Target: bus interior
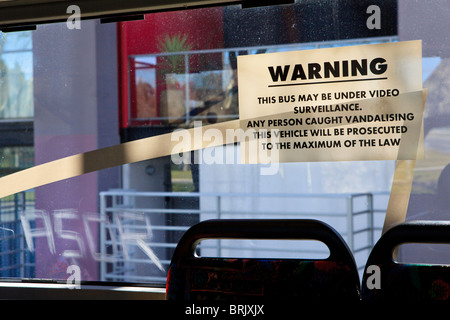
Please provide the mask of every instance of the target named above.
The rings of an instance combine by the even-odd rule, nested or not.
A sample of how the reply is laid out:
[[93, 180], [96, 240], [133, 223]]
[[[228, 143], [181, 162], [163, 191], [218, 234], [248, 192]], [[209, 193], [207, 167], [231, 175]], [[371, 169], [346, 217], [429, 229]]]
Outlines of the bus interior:
[[[449, 217], [450, 109], [445, 104], [450, 78], [445, 70], [450, 51], [450, 3], [445, 0], [421, 1], [397, 0], [289, 0], [281, 1], [223, 0], [167, 1], [45, 0], [0, 0], [0, 299], [126, 299], [181, 300], [261, 298], [272, 299], [309, 298], [355, 300], [450, 300], [450, 221]], [[298, 150], [282, 150], [279, 162], [252, 161], [252, 142], [261, 141], [259, 156], [271, 149], [274, 139], [288, 138]], [[351, 115], [360, 121], [358, 129], [335, 125]], [[394, 134], [383, 140], [382, 151], [371, 147], [385, 134]], [[387, 148], [407, 150], [407, 156], [390, 155]], [[373, 122], [365, 113], [383, 109]], [[262, 89], [260, 71], [272, 83]], [[331, 141], [331, 137], [347, 134], [347, 140]], [[289, 143], [276, 142], [277, 148], [291, 148]], [[328, 142], [305, 139], [315, 134]], [[317, 102], [332, 98], [346, 103]], [[262, 130], [264, 125], [281, 131]], [[308, 91], [312, 81], [317, 91]]]

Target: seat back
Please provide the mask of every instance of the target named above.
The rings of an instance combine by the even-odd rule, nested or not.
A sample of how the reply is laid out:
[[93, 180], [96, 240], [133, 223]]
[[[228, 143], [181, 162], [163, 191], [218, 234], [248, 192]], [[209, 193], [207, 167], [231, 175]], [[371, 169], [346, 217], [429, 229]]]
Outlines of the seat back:
[[450, 265], [423, 263], [399, 263], [393, 258], [394, 252], [399, 245], [409, 243], [450, 243], [450, 222], [440, 221], [414, 221], [401, 224], [393, 227], [383, 234], [372, 250], [365, 267], [362, 282], [362, 300], [390, 300], [394, 299], [427, 301], [428, 300], [450, 300]]
[[[313, 220], [236, 220], [208, 220], [191, 227], [184, 235], [178, 244], [173, 256], [169, 270], [165, 297], [170, 300], [244, 299], [253, 298], [276, 299], [292, 299], [299, 298], [308, 299], [323, 298], [360, 300], [360, 286], [359, 277], [354, 259], [343, 239], [334, 229], [324, 223]], [[327, 259], [317, 260], [296, 259], [218, 258], [199, 257], [195, 255], [195, 248], [200, 241], [207, 239], [224, 239], [272, 239], [295, 240], [317, 240], [323, 242], [329, 249], [330, 254]]]

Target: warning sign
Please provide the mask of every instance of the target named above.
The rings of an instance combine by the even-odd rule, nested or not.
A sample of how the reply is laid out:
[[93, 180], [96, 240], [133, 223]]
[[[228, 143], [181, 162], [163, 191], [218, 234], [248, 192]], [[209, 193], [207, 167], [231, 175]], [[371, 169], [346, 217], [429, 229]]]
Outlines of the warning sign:
[[242, 129], [250, 131], [247, 140], [241, 142], [243, 163], [265, 162], [269, 159], [273, 162], [364, 160], [416, 159], [421, 156], [422, 129], [424, 105], [421, 69], [421, 41], [405, 42], [266, 54], [239, 57], [238, 64], [240, 120]]

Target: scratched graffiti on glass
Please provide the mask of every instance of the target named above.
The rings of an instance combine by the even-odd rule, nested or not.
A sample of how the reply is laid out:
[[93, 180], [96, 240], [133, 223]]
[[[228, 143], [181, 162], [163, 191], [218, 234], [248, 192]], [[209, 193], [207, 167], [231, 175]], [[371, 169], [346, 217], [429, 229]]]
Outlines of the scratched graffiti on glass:
[[[46, 246], [52, 255], [58, 255], [70, 261], [72, 265], [77, 265], [77, 259], [89, 257], [98, 262], [114, 263], [120, 261], [128, 260], [132, 258], [130, 251], [135, 252], [135, 247], [139, 248], [147, 259], [163, 272], [165, 270], [160, 260], [154, 252], [146, 243], [153, 238], [150, 218], [141, 213], [133, 212], [117, 212], [110, 216], [93, 213], [80, 214], [74, 209], [66, 209], [62, 210], [55, 210], [50, 214], [43, 210], [27, 210], [20, 213], [20, 217], [28, 250], [36, 252], [35, 241], [38, 237]], [[108, 235], [109, 249], [101, 248], [97, 244], [99, 224]], [[84, 235], [67, 228], [71, 221], [81, 223], [84, 228]], [[58, 248], [60, 239], [73, 244], [70, 249], [66, 248]]]

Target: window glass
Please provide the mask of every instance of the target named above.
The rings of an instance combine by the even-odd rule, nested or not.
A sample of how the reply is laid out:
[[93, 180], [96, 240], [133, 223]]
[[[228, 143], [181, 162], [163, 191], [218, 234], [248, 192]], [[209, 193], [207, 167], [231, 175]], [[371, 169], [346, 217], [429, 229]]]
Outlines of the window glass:
[[21, 32], [4, 34], [0, 32], [0, 119], [32, 118], [33, 114], [33, 65], [32, 42], [32, 32]]
[[[436, 21], [432, 25], [428, 25], [424, 22], [417, 25], [405, 21], [399, 30], [402, 40], [409, 40], [413, 38], [422, 40], [423, 52], [423, 75], [424, 87], [428, 89], [424, 114], [424, 141], [425, 157], [411, 165], [411, 169], [406, 171], [408, 175], [407, 180], [412, 180], [411, 191], [405, 216], [406, 220], [448, 220], [448, 167], [449, 163], [447, 142], [449, 122], [446, 91], [448, 78], [446, 71], [448, 60], [448, 50], [445, 37], [439, 36], [442, 30], [446, 30], [448, 26], [447, 18], [449, 14], [443, 3], [439, 2], [429, 5], [421, 4], [417, 6], [410, 6], [402, 4], [402, 17], [418, 18]], [[398, 260], [405, 262], [450, 263], [448, 246], [436, 244], [409, 244], [399, 248]]]
[[[327, 222], [343, 236], [353, 253], [361, 272], [372, 247], [381, 234], [391, 192], [400, 163], [395, 161], [360, 161], [279, 163], [274, 174], [261, 175], [264, 165], [241, 164], [239, 144], [197, 149], [183, 154], [165, 152], [170, 135], [178, 130], [216, 124], [226, 124], [239, 119], [237, 60], [239, 56], [391, 42], [399, 41], [397, 1], [339, 1], [322, 0], [318, 1], [298, 1], [294, 4], [243, 9], [237, 5], [145, 14], [145, 20], [103, 24], [97, 20], [82, 20], [80, 29], [69, 29], [66, 23], [41, 24], [36, 31], [0, 34], [0, 128], [5, 123], [28, 135], [20, 142], [0, 145], [0, 184], [5, 195], [0, 202], [0, 276], [14, 278], [34, 278], [67, 281], [72, 266], [79, 268], [78, 279], [82, 281], [130, 282], [164, 286], [171, 257], [180, 238], [189, 227], [202, 220], [228, 218], [312, 218]], [[424, 199], [436, 199], [441, 172], [447, 163], [446, 139], [448, 132], [443, 103], [445, 92], [440, 85], [445, 77], [445, 58], [435, 52], [423, 58], [423, 80], [429, 90], [424, 124], [426, 153], [437, 157], [427, 165], [421, 161], [407, 163], [405, 170], [399, 173], [405, 184], [414, 177], [413, 193]], [[324, 249], [311, 245], [302, 252], [295, 246], [263, 242], [228, 242], [210, 241], [198, 249], [206, 254], [266, 256], [269, 252], [275, 255], [320, 254]], [[379, 6], [383, 17], [380, 28], [369, 28], [367, 8], [373, 4]], [[432, 207], [412, 198], [409, 209], [421, 214]], [[32, 120], [32, 126], [23, 126], [24, 119]]]
[[4, 176], [18, 171], [32, 167], [34, 163], [34, 156], [32, 147], [2, 147], [0, 150], [0, 176]]

